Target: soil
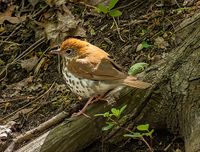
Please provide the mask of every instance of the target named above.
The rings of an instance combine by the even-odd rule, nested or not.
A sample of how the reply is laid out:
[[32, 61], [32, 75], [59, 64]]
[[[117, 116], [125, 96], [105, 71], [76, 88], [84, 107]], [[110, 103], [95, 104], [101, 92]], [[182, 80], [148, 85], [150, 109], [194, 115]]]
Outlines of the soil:
[[[6, 19], [0, 27], [0, 47], [1, 45], [0, 55], [0, 124], [3, 125], [12, 120], [16, 122], [15, 130], [12, 136], [14, 137], [22, 133], [35, 127], [51, 118], [60, 112], [64, 110], [70, 113], [77, 111], [83, 105], [77, 97], [71, 93], [69, 89], [64, 84], [61, 73], [59, 71], [59, 58], [48, 54], [50, 43], [46, 37], [40, 45], [31, 51], [26, 49], [36, 43], [41, 38], [37, 35], [42, 34], [38, 27], [41, 20], [41, 16], [53, 9], [44, 2], [39, 2], [34, 6], [26, 2], [22, 3], [17, 1], [0, 2], [4, 4], [0, 6], [0, 13], [4, 12], [14, 4], [15, 10], [11, 12], [11, 16], [17, 15], [26, 16], [27, 19], [19, 23], [11, 23]], [[122, 16], [114, 18], [106, 14], [96, 12], [90, 7], [81, 3], [70, 3], [66, 4], [77, 20], [80, 20], [79, 24], [86, 32], [86, 37], [77, 37], [85, 39], [108, 52], [123, 69], [127, 72], [131, 65], [140, 62], [144, 62], [152, 65], [163, 58], [174, 47], [175, 33], [175, 27], [184, 19], [194, 14], [197, 9], [197, 3], [185, 9], [180, 9], [178, 4], [162, 4], [161, 2], [147, 1], [134, 1], [134, 3], [127, 0], [117, 2], [116, 8], [122, 12]], [[170, 147], [165, 151], [184, 151], [183, 142], [178, 136], [171, 134], [165, 130], [156, 130], [152, 142], [152, 147], [157, 151], [163, 151], [168, 146]], [[148, 151], [145, 146], [140, 140], [129, 140], [128, 142], [120, 143], [121, 147], [104, 142], [99, 139], [83, 151], [138, 151]], [[22, 60], [27, 64], [34, 60], [27, 60], [37, 55], [38, 61], [36, 65], [30, 65], [31, 70], [26, 67], [22, 67]], [[138, 49], [139, 44], [148, 44], [142, 50]], [[2, 145], [6, 142], [0, 140]]]

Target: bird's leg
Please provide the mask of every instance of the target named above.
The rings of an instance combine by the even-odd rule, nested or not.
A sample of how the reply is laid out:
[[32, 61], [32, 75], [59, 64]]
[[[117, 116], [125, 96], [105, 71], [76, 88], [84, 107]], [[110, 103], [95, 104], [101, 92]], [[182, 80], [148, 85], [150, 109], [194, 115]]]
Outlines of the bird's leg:
[[97, 96], [93, 96], [89, 98], [89, 99], [84, 106], [79, 112], [75, 113], [72, 114], [72, 117], [75, 117], [83, 114], [85, 116], [89, 118], [92, 118], [83, 112], [87, 111], [86, 110], [89, 104], [93, 103], [99, 100], [103, 100], [107, 101], [107, 99], [103, 97], [107, 96], [105, 95], [107, 94], [101, 94]]
[[[105, 93], [101, 94], [98, 96], [93, 100], [92, 101], [91, 103], [93, 103], [99, 100], [105, 101], [109, 103], [111, 102], [109, 100], [111, 99], [110, 95], [117, 94], [115, 93], [119, 92], [119, 88], [115, 88], [117, 89], [112, 90], [114, 89], [110, 90], [109, 90]], [[113, 98], [112, 100], [114, 100]]]
[[75, 117], [83, 114], [85, 116], [89, 118], [92, 118], [84, 113], [89, 104], [92, 103], [95, 96], [93, 96], [89, 98], [89, 99], [84, 106], [79, 112], [75, 113], [72, 114], [72, 117]]
[[100, 94], [100, 95], [95, 98], [95, 99], [90, 102], [93, 103], [99, 100], [105, 100], [106, 101], [105, 97], [104, 99], [105, 95], [106, 94]]

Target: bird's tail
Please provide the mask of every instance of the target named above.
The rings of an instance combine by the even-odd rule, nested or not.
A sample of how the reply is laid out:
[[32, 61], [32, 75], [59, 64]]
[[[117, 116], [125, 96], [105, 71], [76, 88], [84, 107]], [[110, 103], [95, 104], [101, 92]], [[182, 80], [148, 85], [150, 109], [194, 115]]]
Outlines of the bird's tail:
[[133, 87], [134, 88], [145, 89], [151, 86], [151, 84], [149, 83], [138, 80], [137, 79], [136, 77], [129, 76], [125, 79], [123, 79], [125, 80], [121, 83], [127, 86]]

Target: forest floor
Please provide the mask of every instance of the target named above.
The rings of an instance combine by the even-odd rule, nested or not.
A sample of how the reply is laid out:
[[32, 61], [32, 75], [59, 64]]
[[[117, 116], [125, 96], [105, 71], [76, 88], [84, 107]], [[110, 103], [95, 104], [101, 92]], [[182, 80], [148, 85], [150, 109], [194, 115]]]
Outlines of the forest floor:
[[[140, 62], [144, 62], [151, 65], [164, 58], [175, 46], [175, 31], [177, 26], [185, 19], [193, 15], [200, 8], [200, 3], [197, 2], [189, 6], [183, 6], [183, 2], [179, 3], [163, 3], [156, 1], [142, 1], [138, 0], [130, 1], [126, 0], [118, 2], [115, 8], [121, 11], [123, 15], [114, 18], [106, 14], [96, 12], [92, 4], [76, 3], [68, 3], [64, 5], [57, 4], [52, 1], [14, 1], [0, 1], [0, 98], [0, 129], [11, 121], [15, 124], [11, 126], [12, 134], [6, 135], [0, 130], [0, 145], [8, 145], [11, 139], [21, 134], [38, 126], [64, 110], [70, 114], [79, 110], [84, 105], [70, 91], [65, 85], [60, 72], [59, 57], [50, 55], [48, 52], [53, 48], [57, 48], [64, 39], [68, 37], [76, 37], [84, 39], [107, 51], [127, 72], [131, 65]], [[183, 140], [161, 128], [154, 133], [151, 145], [155, 151], [184, 151]], [[130, 140], [125, 144], [121, 142], [121, 146], [102, 143], [100, 140], [95, 142], [83, 151], [110, 151], [128, 151], [147, 151], [147, 147], [139, 140]]]

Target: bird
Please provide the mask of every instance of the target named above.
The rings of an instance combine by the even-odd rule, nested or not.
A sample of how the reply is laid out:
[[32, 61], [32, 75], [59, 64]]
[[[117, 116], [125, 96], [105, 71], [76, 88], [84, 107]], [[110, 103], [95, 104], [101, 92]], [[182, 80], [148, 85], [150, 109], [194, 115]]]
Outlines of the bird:
[[112, 90], [116, 89], [118, 87], [123, 87], [127, 86], [140, 89], [146, 89], [152, 85], [149, 83], [138, 80], [136, 77], [130, 76], [122, 71], [122, 68], [110, 58], [109, 54], [100, 48], [86, 41], [75, 38], [68, 38], [62, 43], [59, 49], [51, 51], [51, 54], [61, 55], [62, 59], [62, 71], [63, 77], [67, 85], [72, 92], [83, 98], [89, 98], [89, 99], [83, 108], [78, 112], [73, 115], [78, 116], [84, 113], [88, 105], [98, 99], [101, 99], [104, 95]]

